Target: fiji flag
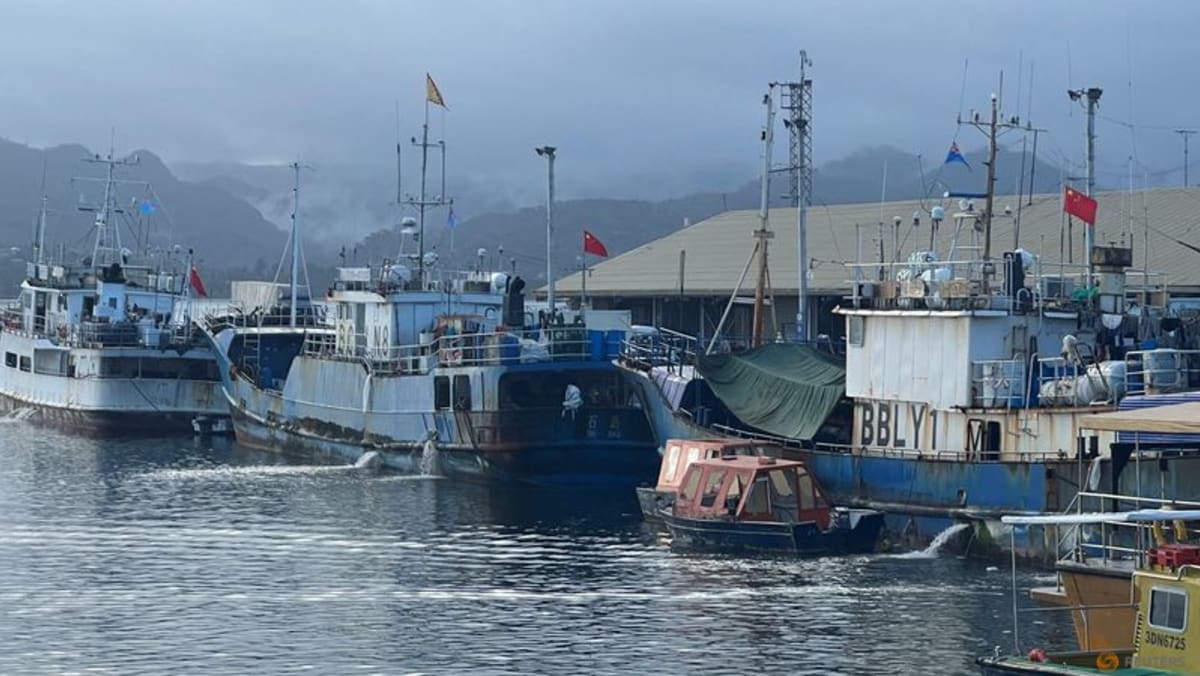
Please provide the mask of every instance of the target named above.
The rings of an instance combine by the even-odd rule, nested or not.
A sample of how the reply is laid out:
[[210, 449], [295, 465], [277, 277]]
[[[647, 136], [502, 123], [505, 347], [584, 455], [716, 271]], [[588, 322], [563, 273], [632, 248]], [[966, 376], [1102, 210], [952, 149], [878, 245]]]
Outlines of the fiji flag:
[[965, 166], [970, 170], [971, 168], [967, 161], [960, 151], [956, 142], [952, 142], [946, 158], [944, 164], [956, 162], [962, 163]]
[[451, 229], [456, 228], [458, 221], [456, 216], [452, 207], [449, 210], [447, 218], [447, 227]]

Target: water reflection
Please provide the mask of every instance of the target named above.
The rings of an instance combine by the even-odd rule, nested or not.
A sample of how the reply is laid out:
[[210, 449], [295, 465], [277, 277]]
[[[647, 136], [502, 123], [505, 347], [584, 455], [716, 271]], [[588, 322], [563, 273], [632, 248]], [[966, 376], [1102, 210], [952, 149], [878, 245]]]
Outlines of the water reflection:
[[781, 673], [969, 673], [972, 658], [1008, 641], [1008, 573], [954, 560], [909, 560], [883, 556], [814, 560], [698, 556], [672, 551], [639, 518], [635, 497], [620, 491], [518, 489], [378, 474], [342, 466], [308, 467], [224, 441], [93, 442], [11, 424], [0, 439], [0, 631], [6, 637], [0, 672], [83, 670], [178, 672], [397, 671], [519, 673], [755, 671]]

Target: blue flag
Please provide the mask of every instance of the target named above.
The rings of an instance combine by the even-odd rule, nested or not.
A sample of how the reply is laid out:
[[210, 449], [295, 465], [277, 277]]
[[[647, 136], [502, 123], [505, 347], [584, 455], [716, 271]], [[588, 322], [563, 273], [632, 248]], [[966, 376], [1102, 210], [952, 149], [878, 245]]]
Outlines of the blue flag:
[[944, 164], [956, 162], [962, 163], [965, 166], [970, 170], [971, 168], [967, 161], [960, 151], [956, 142], [952, 142], [946, 158]]
[[157, 206], [152, 202], [148, 200], [142, 200], [139, 204], [139, 211], [144, 215], [151, 215], [157, 212]]
[[457, 225], [457, 218], [452, 207], [451, 207], [448, 214], [447, 219], [447, 228], [454, 229]]

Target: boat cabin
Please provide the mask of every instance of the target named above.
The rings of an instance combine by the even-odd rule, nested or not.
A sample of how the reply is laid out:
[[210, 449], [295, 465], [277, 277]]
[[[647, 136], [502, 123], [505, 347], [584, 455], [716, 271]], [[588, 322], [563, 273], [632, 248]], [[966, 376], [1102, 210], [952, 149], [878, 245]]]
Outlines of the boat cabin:
[[674, 516], [693, 519], [788, 523], [815, 523], [822, 530], [829, 529], [831, 509], [820, 488], [803, 463], [766, 457], [724, 456], [717, 459], [695, 461], [687, 467], [674, 508]]
[[699, 460], [709, 460], [727, 456], [778, 456], [779, 450], [755, 440], [732, 438], [714, 438], [697, 440], [681, 439], [669, 439], [666, 444], [661, 464], [656, 490], [662, 492], [677, 492], [690, 465]]

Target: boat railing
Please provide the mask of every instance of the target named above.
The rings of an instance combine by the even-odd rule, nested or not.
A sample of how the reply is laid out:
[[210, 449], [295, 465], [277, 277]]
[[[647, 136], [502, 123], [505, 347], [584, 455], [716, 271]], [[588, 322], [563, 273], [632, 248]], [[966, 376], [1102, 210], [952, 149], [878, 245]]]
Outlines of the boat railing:
[[[1123, 521], [1105, 521], [1098, 524], [1072, 524], [1060, 528], [1057, 539], [1057, 556], [1059, 560], [1076, 562], [1095, 561], [1106, 563], [1121, 560], [1137, 565], [1144, 563], [1141, 559], [1150, 546], [1152, 540], [1147, 539], [1148, 525]], [[1062, 513], [1066, 515], [1096, 512], [1116, 512], [1149, 508], [1156, 509], [1200, 509], [1200, 502], [1089, 491], [1080, 491]], [[1190, 536], [1195, 537], [1200, 531], [1189, 530]]]
[[[1044, 407], [1108, 405], [1120, 398], [1124, 393], [1125, 379], [1107, 368], [1095, 363], [1092, 355], [1086, 354], [1079, 357], [1040, 357], [1036, 358], [1037, 390], [1038, 404]], [[1087, 346], [1080, 344], [1080, 348], [1086, 352]]]
[[1020, 408], [1025, 405], [1028, 389], [1025, 362], [1021, 358], [1007, 360], [980, 360], [972, 363], [972, 401], [975, 408], [1000, 408], [1005, 409]]
[[[1038, 258], [1031, 269], [1017, 263], [1017, 257], [1007, 254], [987, 262], [979, 258], [958, 258], [950, 260], [938, 260], [925, 256], [925, 252], [913, 252], [909, 260], [844, 264], [855, 276], [848, 282], [853, 290], [850, 299], [853, 307], [886, 310], [1004, 311], [1011, 314], [1056, 310], [1077, 312], [1088, 298], [1084, 282], [1087, 278], [1087, 265], [1049, 264], [1046, 271]], [[958, 246], [957, 250], [964, 252], [975, 250], [975, 246]], [[985, 269], [990, 279], [986, 288], [983, 282]]]
[[647, 371], [655, 367], [665, 367], [675, 372], [681, 372], [686, 367], [695, 366], [698, 353], [702, 348], [695, 337], [668, 329], [660, 328], [647, 333], [632, 333], [622, 342], [620, 356], [623, 363], [637, 369]]
[[1159, 394], [1189, 390], [1200, 384], [1200, 350], [1187, 350], [1163, 348], [1157, 349], [1131, 351], [1125, 354], [1125, 367], [1124, 392], [1129, 395]]
[[349, 360], [363, 363], [374, 374], [426, 374], [438, 367], [475, 367], [509, 365], [534, 362], [601, 361], [606, 356], [603, 344], [598, 345], [583, 326], [564, 326], [528, 331], [505, 331], [439, 335], [428, 342], [402, 345], [372, 345], [365, 334], [339, 335], [323, 332], [306, 335], [303, 349], [306, 356], [321, 358]]
[[805, 448], [826, 452], [869, 457], [897, 458], [951, 462], [960, 462], [964, 461], [1004, 463], [1061, 461], [1067, 459], [1066, 453], [1060, 450], [1034, 451], [1021, 451], [1015, 458], [1009, 457], [1004, 459], [984, 460], [962, 450], [937, 449], [931, 450], [868, 447], [822, 442], [812, 442], [787, 438], [756, 431], [719, 424], [712, 424], [711, 428], [719, 431], [726, 436], [767, 442], [784, 447], [800, 449]]

